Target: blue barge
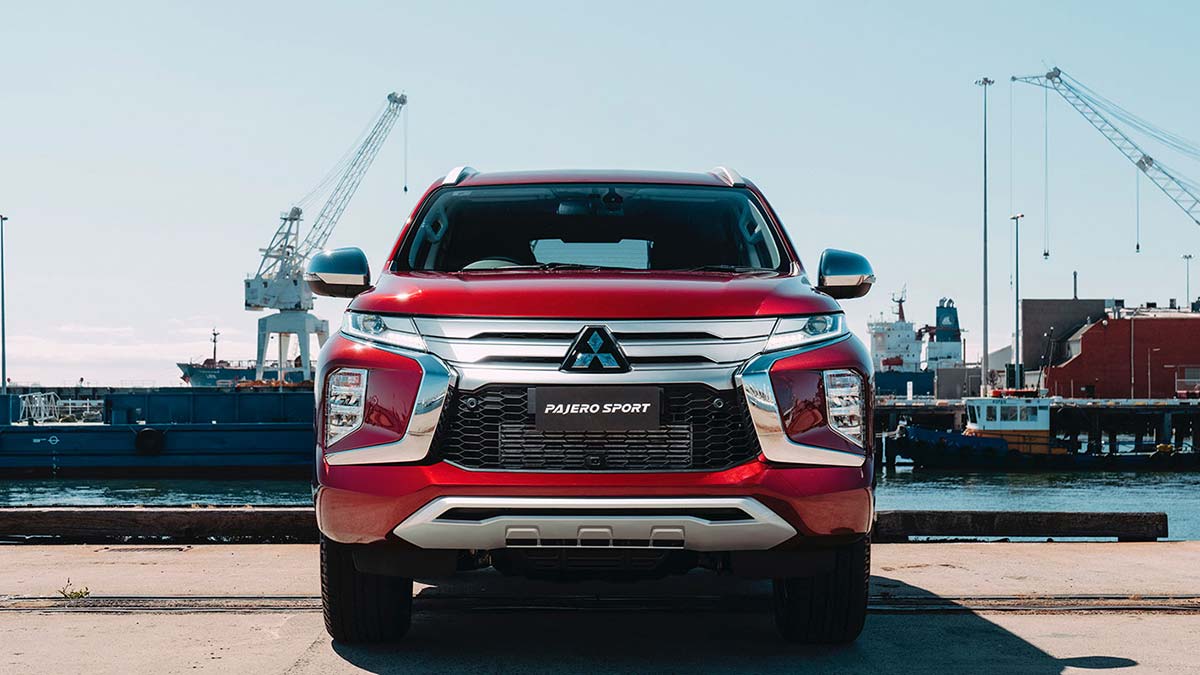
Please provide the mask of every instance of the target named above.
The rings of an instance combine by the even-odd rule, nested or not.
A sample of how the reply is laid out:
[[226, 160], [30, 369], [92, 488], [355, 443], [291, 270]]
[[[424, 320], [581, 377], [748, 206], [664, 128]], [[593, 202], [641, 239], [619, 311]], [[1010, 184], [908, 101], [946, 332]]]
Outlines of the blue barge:
[[[0, 400], [0, 478], [26, 476], [279, 477], [307, 477], [312, 473], [314, 446], [312, 390], [303, 389], [268, 390], [176, 387], [143, 389], [40, 390], [35, 394], [9, 395], [7, 401]], [[47, 414], [44, 405], [38, 419], [32, 414], [33, 404], [47, 400], [52, 397], [67, 414]], [[60, 422], [52, 418], [75, 417], [89, 421]]]

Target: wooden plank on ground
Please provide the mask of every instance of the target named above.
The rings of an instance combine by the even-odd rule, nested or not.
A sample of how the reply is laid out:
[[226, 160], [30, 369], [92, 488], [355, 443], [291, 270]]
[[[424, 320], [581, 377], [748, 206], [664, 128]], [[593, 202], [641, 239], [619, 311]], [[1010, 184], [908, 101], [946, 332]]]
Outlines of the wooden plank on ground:
[[[201, 506], [189, 507], [0, 507], [0, 540], [75, 543], [99, 543], [157, 540], [179, 543], [199, 543], [216, 541], [257, 543], [280, 542], [310, 543], [318, 540], [315, 519], [312, 506]], [[873, 539], [878, 542], [905, 541], [913, 537], [1003, 538], [1008, 537], [1055, 538], [1115, 538], [1121, 541], [1151, 541], [1169, 536], [1166, 513], [959, 511], [879, 511]]]
[[936, 536], [974, 538], [982, 537], [1087, 538], [1116, 538], [1120, 541], [1151, 541], [1168, 536], [1167, 514], [1158, 512], [1045, 512], [1023, 511], [880, 511], [877, 515], [875, 541], [900, 541], [919, 536]]
[[314, 512], [312, 506], [264, 506], [242, 507], [222, 506], [218, 507], [24, 507], [0, 508], [0, 537], [6, 540], [17, 538], [53, 538], [64, 542], [93, 543], [159, 539], [176, 543], [198, 543], [216, 541], [259, 543], [276, 542], [310, 543], [318, 541]]

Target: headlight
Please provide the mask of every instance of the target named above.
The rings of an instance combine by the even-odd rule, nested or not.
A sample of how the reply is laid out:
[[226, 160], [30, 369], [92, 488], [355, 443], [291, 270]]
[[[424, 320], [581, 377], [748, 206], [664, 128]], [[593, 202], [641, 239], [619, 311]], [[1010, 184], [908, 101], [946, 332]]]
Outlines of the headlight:
[[325, 394], [325, 448], [362, 426], [368, 372], [364, 369], [350, 368], [340, 368], [330, 373]]
[[841, 314], [824, 314], [805, 317], [779, 319], [772, 334], [766, 344], [764, 351], [768, 352], [791, 348], [830, 339], [846, 333], [845, 317]]
[[857, 372], [846, 369], [824, 371], [824, 379], [827, 421], [831, 428], [840, 433], [861, 447], [865, 447], [863, 434], [866, 402], [864, 380]]
[[426, 351], [426, 346], [412, 319], [407, 317], [399, 317], [353, 312], [345, 312], [341, 332], [361, 339], [418, 351]]

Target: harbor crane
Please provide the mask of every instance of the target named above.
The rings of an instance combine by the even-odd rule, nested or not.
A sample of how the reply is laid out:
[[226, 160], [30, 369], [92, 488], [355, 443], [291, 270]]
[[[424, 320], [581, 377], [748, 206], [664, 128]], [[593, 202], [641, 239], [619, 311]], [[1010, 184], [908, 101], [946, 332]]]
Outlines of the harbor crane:
[[1013, 82], [1022, 82], [1055, 91], [1075, 109], [1198, 225], [1200, 225], [1200, 186], [1149, 155], [1123, 131], [1116, 126], [1113, 120], [1133, 128], [1191, 158], [1200, 159], [1200, 146], [1170, 132], [1156, 127], [1125, 110], [1091, 90], [1055, 66], [1043, 75], [1011, 78]]
[[[305, 380], [311, 379], [310, 343], [314, 335], [322, 346], [328, 335], [328, 322], [313, 315], [313, 295], [303, 280], [303, 270], [309, 258], [324, 247], [332, 232], [407, 102], [407, 95], [394, 93], [387, 95], [385, 107], [353, 154], [348, 153], [310, 194], [318, 192], [340, 173], [340, 177], [306, 235], [301, 239], [302, 208], [297, 204], [281, 215], [279, 224], [267, 248], [261, 249], [262, 259], [255, 275], [245, 280], [245, 308], [250, 311], [277, 310], [258, 320], [256, 379], [263, 380], [267, 346], [271, 335], [278, 335], [279, 359], [278, 380], [285, 381], [287, 372], [299, 370]], [[287, 356], [291, 335], [297, 336], [300, 355], [298, 367], [287, 367]]]

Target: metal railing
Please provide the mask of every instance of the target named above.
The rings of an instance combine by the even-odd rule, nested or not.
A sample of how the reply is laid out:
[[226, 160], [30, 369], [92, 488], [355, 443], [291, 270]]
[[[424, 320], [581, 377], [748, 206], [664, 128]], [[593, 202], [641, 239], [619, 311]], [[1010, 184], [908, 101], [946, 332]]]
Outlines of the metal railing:
[[100, 399], [63, 399], [55, 392], [36, 392], [19, 395], [21, 407], [18, 423], [87, 422], [100, 422], [103, 417], [104, 401]]

